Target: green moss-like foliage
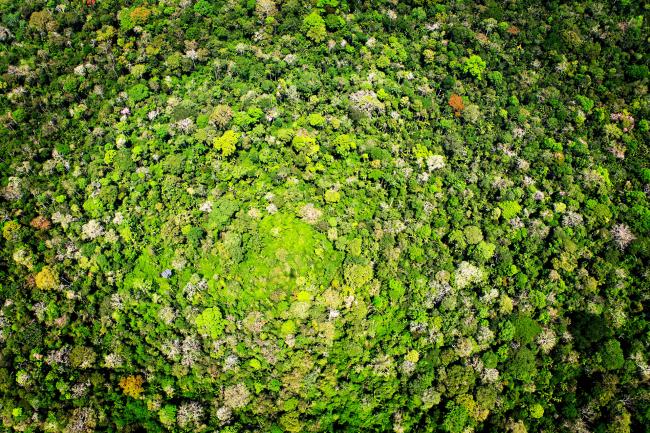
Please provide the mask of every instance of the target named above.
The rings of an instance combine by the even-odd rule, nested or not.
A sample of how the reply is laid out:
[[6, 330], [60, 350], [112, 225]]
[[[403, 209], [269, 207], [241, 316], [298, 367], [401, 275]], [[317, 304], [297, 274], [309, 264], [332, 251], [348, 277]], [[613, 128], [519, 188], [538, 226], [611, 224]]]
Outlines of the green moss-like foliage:
[[142, 84], [136, 84], [127, 91], [129, 98], [135, 102], [141, 101], [145, 99], [149, 96], [149, 90], [146, 85]]
[[480, 241], [476, 247], [479, 262], [480, 261], [484, 261], [488, 260], [493, 257], [496, 250], [496, 245], [490, 242]]
[[343, 134], [338, 136], [333, 140], [332, 145], [335, 147], [336, 151], [339, 155], [346, 156], [350, 150], [356, 149], [356, 143], [353, 137], [347, 134]]
[[327, 33], [326, 29], [325, 22], [322, 17], [315, 11], [305, 17], [303, 23], [303, 28], [306, 32], [307, 37], [308, 37], [315, 42], [321, 42], [326, 37]]
[[514, 321], [515, 331], [514, 336], [516, 340], [523, 344], [528, 344], [533, 342], [536, 336], [540, 333], [542, 329], [537, 322], [528, 316], [521, 315], [516, 317]]
[[336, 251], [324, 235], [314, 230], [312, 226], [292, 216], [284, 214], [275, 214], [264, 218], [260, 223], [258, 229], [258, 242], [254, 249], [248, 253], [245, 259], [238, 267], [238, 272], [244, 285], [256, 299], [265, 299], [272, 291], [280, 290], [288, 293], [297, 287], [304, 287], [312, 285], [316, 287], [327, 286], [340, 272], [342, 254]]
[[469, 418], [469, 414], [467, 410], [463, 407], [454, 405], [450, 411], [446, 415], [444, 419], [443, 424], [444, 431], [451, 433], [461, 433], [465, 428], [467, 424]]
[[477, 244], [483, 241], [483, 235], [481, 230], [479, 227], [470, 225], [464, 228], [464, 232], [465, 238], [469, 244]]
[[292, 143], [293, 147], [298, 151], [302, 151], [309, 155], [312, 155], [319, 151], [319, 147], [315, 138], [310, 136], [306, 132], [302, 132], [293, 136]]
[[479, 80], [481, 80], [483, 72], [487, 65], [485, 61], [478, 55], [471, 55], [465, 62], [463, 65], [463, 71], [469, 73]]
[[542, 405], [538, 403], [536, 403], [530, 407], [530, 413], [531, 417], [538, 419], [542, 417], [544, 413], [544, 409]]
[[624, 356], [623, 351], [620, 344], [618, 340], [611, 339], [606, 342], [603, 346], [599, 352], [602, 360], [602, 366], [607, 370], [615, 370], [623, 367], [624, 363]]
[[516, 351], [513, 356], [508, 368], [508, 372], [516, 379], [525, 382], [531, 381], [537, 372], [535, 357], [534, 353], [530, 349], [522, 348]]
[[353, 288], [356, 289], [361, 287], [372, 279], [373, 275], [373, 269], [372, 265], [366, 265], [354, 264], [345, 268], [345, 281]]
[[516, 216], [522, 209], [521, 205], [515, 201], [507, 201], [499, 203], [499, 207], [501, 210], [501, 214], [504, 219], [508, 220]]
[[224, 321], [221, 313], [219, 309], [215, 307], [207, 308], [197, 316], [195, 322], [200, 334], [209, 336], [213, 339], [216, 339], [220, 337], [224, 328]]

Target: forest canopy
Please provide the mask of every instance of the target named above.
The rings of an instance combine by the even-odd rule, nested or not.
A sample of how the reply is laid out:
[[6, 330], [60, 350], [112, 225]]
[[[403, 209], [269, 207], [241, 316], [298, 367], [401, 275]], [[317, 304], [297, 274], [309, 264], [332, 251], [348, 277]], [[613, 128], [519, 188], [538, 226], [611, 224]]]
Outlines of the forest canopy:
[[639, 1], [425, 0], [74, 0], [0, 1], [0, 420], [3, 432], [281, 432], [610, 433], [650, 432], [650, 58], [649, 5]]

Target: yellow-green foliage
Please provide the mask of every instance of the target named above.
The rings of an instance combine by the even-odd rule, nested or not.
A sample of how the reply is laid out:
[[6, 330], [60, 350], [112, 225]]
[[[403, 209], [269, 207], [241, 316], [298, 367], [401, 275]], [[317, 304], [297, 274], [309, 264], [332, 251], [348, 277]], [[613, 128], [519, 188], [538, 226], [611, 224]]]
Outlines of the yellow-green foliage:
[[481, 230], [478, 226], [469, 225], [464, 228], [464, 232], [465, 238], [469, 244], [473, 245], [480, 243], [483, 239], [483, 235]]
[[476, 247], [477, 255], [479, 260], [484, 261], [488, 260], [493, 257], [496, 250], [496, 246], [495, 244], [483, 241], [480, 241]]
[[56, 26], [56, 21], [53, 21], [51, 12], [48, 10], [43, 10], [41, 11], [37, 11], [32, 13], [29, 20], [29, 27], [33, 28], [40, 31], [44, 31], [48, 30], [48, 27]]
[[50, 290], [56, 287], [59, 281], [57, 273], [49, 267], [45, 266], [36, 274], [34, 278], [35, 282], [37, 288], [43, 290]]
[[14, 240], [17, 236], [20, 229], [20, 224], [15, 221], [7, 221], [3, 226], [3, 237], [8, 241]]
[[348, 154], [350, 150], [356, 149], [356, 142], [353, 137], [347, 134], [343, 134], [338, 136], [333, 140], [332, 144], [335, 148], [338, 154], [344, 156]]
[[319, 146], [317, 143], [315, 138], [308, 135], [307, 131], [301, 131], [293, 137], [292, 142], [293, 147], [298, 151], [303, 152], [308, 155], [312, 155], [316, 154], [319, 150]]
[[76, 346], [69, 352], [69, 357], [70, 365], [75, 368], [83, 369], [87, 369], [95, 367], [96, 355], [95, 351], [91, 347], [85, 346]]
[[324, 40], [327, 35], [326, 27], [325, 26], [325, 22], [321, 16], [317, 12], [313, 12], [306, 16], [303, 21], [303, 28], [306, 32], [307, 37], [308, 37], [315, 42], [320, 42]]
[[308, 121], [311, 126], [316, 127], [322, 127], [325, 123], [325, 118], [319, 113], [313, 113], [308, 116]]
[[344, 275], [346, 282], [354, 289], [360, 288], [367, 283], [373, 278], [373, 268], [371, 264], [366, 265], [354, 264], [345, 268]]
[[223, 157], [227, 157], [233, 154], [235, 151], [241, 134], [232, 130], [227, 130], [222, 136], [216, 137], [213, 141], [214, 148], [221, 151]]
[[208, 336], [214, 339], [219, 338], [223, 331], [225, 322], [219, 309], [215, 307], [207, 308], [200, 314], [196, 317], [195, 322], [200, 334]]
[[324, 197], [325, 201], [329, 203], [335, 203], [340, 201], [341, 197], [341, 196], [340, 192], [336, 190], [330, 189], [325, 192]]
[[538, 403], [534, 403], [530, 408], [530, 413], [532, 417], [537, 419], [541, 418], [544, 414], [544, 410], [543, 406]]
[[13, 260], [17, 263], [25, 267], [30, 270], [33, 268], [33, 257], [30, 252], [30, 251], [25, 248], [20, 248], [15, 250], [12, 256]]
[[505, 220], [509, 220], [518, 214], [522, 209], [521, 205], [515, 201], [505, 201], [498, 204], [501, 211], [501, 215]]
[[417, 363], [419, 361], [420, 357], [419, 352], [415, 350], [411, 350], [413, 351], [408, 352], [405, 357], [405, 360], [413, 363]]

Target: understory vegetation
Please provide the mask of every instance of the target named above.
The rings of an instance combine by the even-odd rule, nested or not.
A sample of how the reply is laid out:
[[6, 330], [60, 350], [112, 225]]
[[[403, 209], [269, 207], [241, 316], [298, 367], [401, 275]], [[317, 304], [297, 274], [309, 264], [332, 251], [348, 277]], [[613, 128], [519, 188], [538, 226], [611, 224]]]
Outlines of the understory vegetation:
[[642, 1], [424, 0], [138, 0], [134, 1], [0, 0], [0, 418], [3, 432], [284, 432], [613, 433], [650, 432], [650, 191], [649, 6]]

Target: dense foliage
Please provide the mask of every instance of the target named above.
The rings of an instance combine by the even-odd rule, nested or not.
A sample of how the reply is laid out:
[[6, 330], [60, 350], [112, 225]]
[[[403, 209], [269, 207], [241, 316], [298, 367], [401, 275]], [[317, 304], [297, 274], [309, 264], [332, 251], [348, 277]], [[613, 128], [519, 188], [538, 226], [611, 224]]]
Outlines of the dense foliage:
[[637, 1], [560, 1], [168, 0], [130, 1], [0, 0], [0, 303], [0, 420], [7, 431], [352, 432], [650, 432], [650, 130], [648, 5]]

